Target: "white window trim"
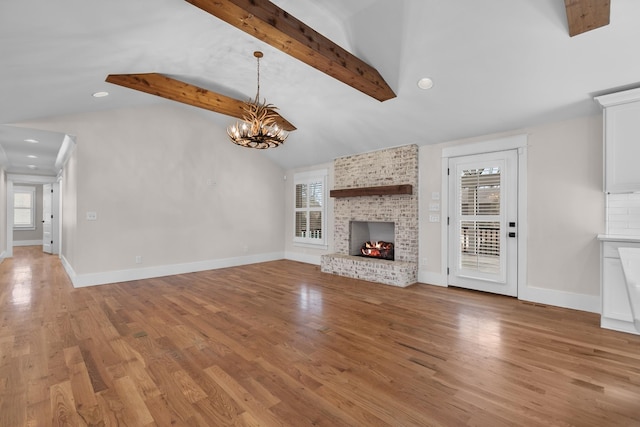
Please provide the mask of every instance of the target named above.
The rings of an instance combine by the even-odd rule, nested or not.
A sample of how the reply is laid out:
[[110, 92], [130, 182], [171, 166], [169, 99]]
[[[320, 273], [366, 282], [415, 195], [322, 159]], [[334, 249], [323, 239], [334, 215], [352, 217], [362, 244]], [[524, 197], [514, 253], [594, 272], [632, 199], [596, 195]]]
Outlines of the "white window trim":
[[[15, 195], [17, 193], [30, 193], [32, 201], [31, 212], [31, 224], [23, 226], [13, 224], [13, 229], [16, 231], [23, 231], [36, 230], [36, 192], [36, 188], [31, 186], [13, 186], [14, 207], [13, 207], [15, 213]], [[15, 221], [15, 214], [14, 212], [14, 223]]]
[[[327, 248], [327, 210], [328, 194], [327, 187], [328, 169], [321, 169], [319, 170], [295, 173], [293, 183], [293, 241], [295, 246], [314, 248]], [[306, 211], [309, 210], [320, 210], [322, 218], [321, 231], [322, 238], [301, 237], [295, 236], [296, 224], [296, 217], [295, 213], [301, 211]], [[296, 185], [308, 183], [322, 181], [323, 199], [321, 209], [299, 208], [295, 208], [296, 196]]]

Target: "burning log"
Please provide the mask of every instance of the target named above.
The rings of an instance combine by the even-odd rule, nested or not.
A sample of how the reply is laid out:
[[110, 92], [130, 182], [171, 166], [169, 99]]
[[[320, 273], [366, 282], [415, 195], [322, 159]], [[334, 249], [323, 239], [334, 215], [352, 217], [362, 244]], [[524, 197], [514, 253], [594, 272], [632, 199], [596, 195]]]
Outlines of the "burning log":
[[361, 252], [362, 256], [392, 260], [394, 259], [394, 247], [393, 243], [389, 242], [379, 241], [373, 242], [366, 242], [362, 245]]

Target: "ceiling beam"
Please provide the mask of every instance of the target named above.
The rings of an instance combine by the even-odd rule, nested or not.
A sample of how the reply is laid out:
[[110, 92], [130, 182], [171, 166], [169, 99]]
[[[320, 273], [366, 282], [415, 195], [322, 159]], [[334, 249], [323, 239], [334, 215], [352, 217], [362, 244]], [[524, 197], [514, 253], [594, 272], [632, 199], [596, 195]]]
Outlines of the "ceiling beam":
[[280, 8], [267, 0], [184, 0], [190, 3], [235, 27], [334, 78], [380, 101], [396, 98], [395, 94], [376, 69], [372, 67]]
[[[106, 81], [114, 84], [190, 105], [234, 117], [239, 119], [243, 119], [245, 101], [241, 101], [215, 92], [156, 73], [145, 73], [143, 74], [111, 74], [107, 76]], [[278, 114], [276, 122], [280, 127], [288, 131], [297, 130], [294, 126]]]
[[565, 0], [565, 6], [569, 29], [569, 34], [571, 37], [609, 24], [610, 18], [610, 0]]

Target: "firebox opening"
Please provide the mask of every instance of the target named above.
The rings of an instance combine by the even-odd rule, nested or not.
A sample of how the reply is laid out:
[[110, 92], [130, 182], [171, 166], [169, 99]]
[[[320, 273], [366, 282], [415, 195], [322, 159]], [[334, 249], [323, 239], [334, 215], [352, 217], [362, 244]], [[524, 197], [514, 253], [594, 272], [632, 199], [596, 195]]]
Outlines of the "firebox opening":
[[376, 258], [392, 260], [394, 259], [395, 226], [395, 222], [359, 221], [350, 221], [350, 250], [349, 254], [355, 256], [368, 256]]

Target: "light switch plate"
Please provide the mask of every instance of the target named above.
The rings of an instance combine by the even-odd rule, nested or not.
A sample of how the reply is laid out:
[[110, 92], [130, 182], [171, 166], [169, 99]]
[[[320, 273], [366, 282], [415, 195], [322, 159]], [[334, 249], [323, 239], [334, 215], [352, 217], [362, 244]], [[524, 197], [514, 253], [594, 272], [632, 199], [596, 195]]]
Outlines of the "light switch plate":
[[92, 211], [90, 212], [86, 212], [86, 219], [89, 221], [93, 221], [97, 220], [97, 213]]

